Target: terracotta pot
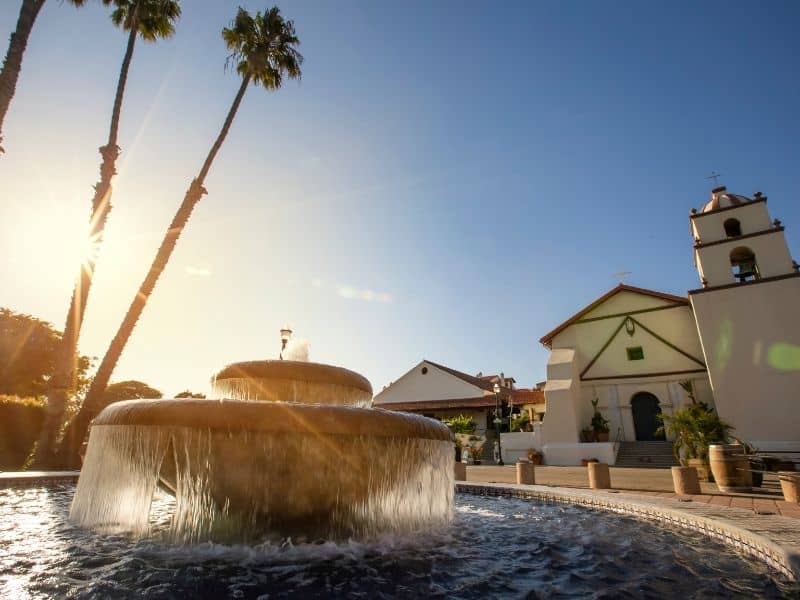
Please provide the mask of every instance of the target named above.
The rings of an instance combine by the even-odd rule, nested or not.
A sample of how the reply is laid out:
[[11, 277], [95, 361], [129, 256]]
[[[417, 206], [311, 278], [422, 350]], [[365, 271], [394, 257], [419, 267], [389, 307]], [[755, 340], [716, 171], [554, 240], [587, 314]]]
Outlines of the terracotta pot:
[[698, 480], [702, 482], [713, 482], [714, 479], [704, 459], [693, 458], [685, 461], [687, 466], [693, 467], [697, 470]]
[[595, 438], [596, 442], [608, 442], [609, 440], [609, 436], [610, 436], [609, 432], [596, 432], [595, 434]]
[[709, 445], [709, 460], [711, 469], [720, 491], [727, 492], [748, 492], [752, 490], [752, 479], [748, 457], [744, 453], [743, 445], [735, 444]]
[[782, 491], [786, 502], [793, 503], [800, 503], [800, 473], [783, 471], [778, 473]]

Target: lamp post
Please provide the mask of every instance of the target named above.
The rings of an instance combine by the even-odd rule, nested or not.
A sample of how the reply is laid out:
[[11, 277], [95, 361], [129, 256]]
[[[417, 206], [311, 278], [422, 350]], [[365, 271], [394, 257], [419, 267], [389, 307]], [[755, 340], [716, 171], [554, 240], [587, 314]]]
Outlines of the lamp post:
[[291, 339], [292, 331], [287, 324], [280, 330], [281, 348], [280, 359], [283, 360], [283, 353], [290, 338]]
[[493, 390], [495, 394], [496, 403], [495, 412], [495, 416], [493, 421], [495, 425], [497, 435], [498, 451], [498, 458], [497, 465], [504, 466], [504, 463], [502, 457], [501, 432], [502, 414], [502, 410], [500, 402], [500, 387], [499, 383], [494, 383]]

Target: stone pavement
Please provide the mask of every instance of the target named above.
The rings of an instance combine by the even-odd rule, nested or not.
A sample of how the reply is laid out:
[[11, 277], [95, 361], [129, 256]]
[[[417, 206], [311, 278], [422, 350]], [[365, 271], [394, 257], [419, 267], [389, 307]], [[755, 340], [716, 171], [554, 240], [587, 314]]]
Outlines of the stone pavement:
[[[624, 492], [624, 495], [669, 498], [706, 504], [712, 506], [729, 507], [745, 509], [760, 515], [771, 514], [800, 519], [800, 504], [790, 504], [784, 501], [776, 474], [766, 473], [763, 487], [754, 489], [752, 494], [725, 494], [720, 492], [714, 483], [701, 483], [702, 495], [681, 497], [674, 493], [670, 469], [610, 468], [611, 483], [614, 489]], [[540, 485], [568, 488], [588, 488], [588, 475], [586, 467], [569, 467], [537, 466], [535, 471], [536, 483]], [[514, 464], [501, 467], [493, 465], [468, 465], [467, 470], [467, 482], [508, 483], [516, 483], [516, 473]]]

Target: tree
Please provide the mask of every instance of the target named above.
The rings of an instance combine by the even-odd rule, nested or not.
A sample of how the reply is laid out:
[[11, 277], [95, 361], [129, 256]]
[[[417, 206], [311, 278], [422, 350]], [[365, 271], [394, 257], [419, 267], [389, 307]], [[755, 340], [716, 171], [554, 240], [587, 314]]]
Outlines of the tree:
[[144, 40], [154, 42], [160, 38], [170, 37], [174, 32], [174, 22], [179, 18], [181, 10], [177, 0], [102, 0], [104, 4], [114, 6], [111, 17], [114, 24], [128, 32], [128, 40], [117, 83], [107, 143], [99, 149], [101, 154], [100, 179], [95, 186], [88, 237], [89, 251], [82, 264], [73, 291], [55, 371], [49, 388], [46, 416], [38, 442], [34, 465], [39, 467], [48, 466], [52, 462], [59, 429], [63, 423], [66, 404], [66, 391], [72, 384], [79, 337], [98, 256], [98, 252], [111, 206], [111, 181], [116, 172], [115, 166], [120, 150], [117, 144], [120, 117], [123, 97], [136, 40], [140, 35]]
[[467, 416], [460, 414], [459, 416], [443, 419], [443, 423], [450, 428], [454, 434], [474, 434], [476, 427], [475, 419], [471, 416]]
[[112, 403], [125, 400], [140, 399], [158, 399], [163, 397], [163, 393], [156, 389], [151, 387], [147, 384], [137, 380], [129, 380], [125, 381], [109, 384], [103, 393], [102, 406], [104, 408]]
[[[0, 153], [3, 153], [2, 142], [2, 126], [9, 107], [16, 90], [16, 86], [21, 69], [23, 56], [34, 24], [38, 15], [46, 0], [23, 0], [15, 31], [11, 34], [8, 48], [0, 75]], [[75, 6], [82, 6], [86, 0], [68, 0]]]
[[199, 393], [194, 393], [188, 390], [185, 390], [175, 395], [175, 398], [191, 398], [204, 399], [206, 398], [205, 394]]
[[[62, 334], [54, 329], [51, 324], [31, 316], [14, 312], [7, 308], [0, 308], [0, 394], [23, 397], [35, 397], [44, 395], [55, 366], [55, 358]], [[83, 392], [88, 386], [89, 381], [87, 374], [91, 361], [87, 356], [79, 356], [77, 362], [75, 385], [67, 391], [70, 397]]]
[[210, 168], [226, 137], [249, 84], [259, 84], [268, 90], [278, 90], [286, 77], [300, 79], [303, 56], [295, 49], [300, 42], [296, 35], [293, 22], [284, 19], [276, 6], [264, 13], [258, 12], [254, 17], [241, 7], [230, 27], [223, 29], [222, 37], [230, 53], [227, 63], [234, 61], [242, 81], [221, 130], [195, 179], [191, 183], [180, 206], [167, 230], [150, 268], [132, 302], [100, 365], [80, 411], [72, 421], [62, 443], [63, 455], [69, 466], [79, 465], [79, 448], [92, 418], [97, 414], [103, 392], [131, 334], [194, 209], [206, 191], [203, 185]]

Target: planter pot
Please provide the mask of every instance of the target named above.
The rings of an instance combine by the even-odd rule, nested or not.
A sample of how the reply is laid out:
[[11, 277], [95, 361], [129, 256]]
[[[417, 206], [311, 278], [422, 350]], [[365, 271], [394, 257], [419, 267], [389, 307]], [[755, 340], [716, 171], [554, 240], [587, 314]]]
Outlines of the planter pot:
[[749, 492], [752, 488], [752, 479], [749, 461], [745, 454], [742, 445], [726, 444], [709, 446], [709, 458], [711, 469], [720, 491], [725, 492]]
[[792, 472], [779, 472], [778, 474], [784, 498], [785, 501], [789, 503], [800, 503], [800, 473]]
[[681, 495], [697, 495], [701, 494], [701, 490], [698, 478], [697, 471], [694, 467], [682, 466], [672, 466], [671, 471], [675, 493]]
[[761, 487], [763, 483], [763, 471], [766, 470], [764, 464], [760, 459], [752, 459], [752, 457], [749, 461], [751, 472], [753, 487]]
[[598, 432], [596, 433], [595, 434], [595, 441], [598, 442], [608, 442], [609, 440], [609, 436], [610, 436], [609, 432]]
[[714, 480], [712, 475], [704, 459], [693, 458], [686, 461], [686, 466], [693, 467], [697, 470], [698, 480], [702, 482], [713, 482]]

